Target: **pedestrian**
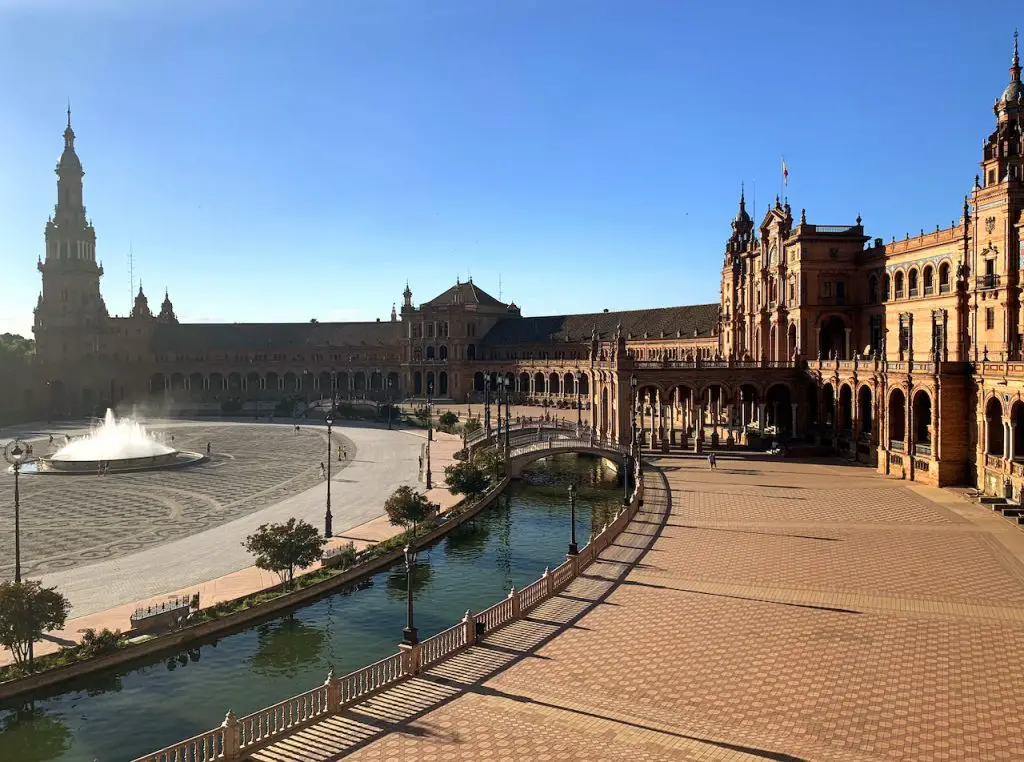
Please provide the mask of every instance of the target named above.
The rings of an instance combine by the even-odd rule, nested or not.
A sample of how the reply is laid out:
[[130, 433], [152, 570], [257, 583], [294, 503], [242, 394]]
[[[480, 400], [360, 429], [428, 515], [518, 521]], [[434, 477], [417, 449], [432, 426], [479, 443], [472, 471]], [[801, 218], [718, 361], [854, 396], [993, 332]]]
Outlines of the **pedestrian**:
[[52, 432], [49, 436], [49, 444], [52, 445], [54, 440], [54, 438]]
[[210, 455], [211, 451], [211, 444], [208, 442], [206, 446], [206, 454], [209, 455]]
[[325, 480], [326, 480], [327, 477], [326, 470], [324, 462], [321, 462], [320, 466], [321, 478]]
[[344, 459], [347, 459], [347, 450], [346, 448], [342, 448], [342, 454]]
[[295, 431], [297, 434], [300, 430], [300, 426], [299, 425], [295, 425]]
[[338, 453], [338, 460], [340, 463], [343, 459], [343, 450], [339, 448]]
[[709, 469], [713, 471], [717, 469], [716, 456], [714, 452], [710, 452], [708, 456]]

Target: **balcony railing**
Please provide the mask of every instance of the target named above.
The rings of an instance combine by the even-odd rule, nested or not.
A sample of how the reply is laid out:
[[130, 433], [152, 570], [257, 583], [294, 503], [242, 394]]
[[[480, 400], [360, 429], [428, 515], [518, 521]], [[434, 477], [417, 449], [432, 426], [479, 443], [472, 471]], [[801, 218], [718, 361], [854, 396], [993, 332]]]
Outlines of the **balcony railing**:
[[932, 453], [932, 448], [930, 443], [922, 444], [918, 443], [914, 445], [914, 451], [915, 455], [931, 457]]
[[894, 452], [905, 452], [905, 445], [904, 441], [898, 440], [890, 440], [890, 445], [889, 449]]
[[995, 274], [984, 274], [976, 278], [976, 288], [979, 290], [990, 290], [1000, 287], [1001, 280], [999, 275]]

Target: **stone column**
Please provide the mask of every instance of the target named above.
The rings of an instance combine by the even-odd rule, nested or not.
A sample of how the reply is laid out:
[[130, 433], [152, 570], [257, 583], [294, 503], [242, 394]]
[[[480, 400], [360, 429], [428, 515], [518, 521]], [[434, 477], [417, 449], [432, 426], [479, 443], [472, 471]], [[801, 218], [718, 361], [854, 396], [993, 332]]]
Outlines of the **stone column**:
[[766, 427], [766, 403], [762, 402], [758, 404], [758, 430], [763, 433]]
[[851, 358], [851, 340], [852, 328], [845, 328], [845, 351], [843, 359], [847, 359], [847, 360]]
[[792, 431], [792, 436], [795, 437], [797, 436], [797, 403], [791, 403], [791, 411], [792, 417], [791, 421]]
[[1005, 450], [1008, 454], [1008, 460], [1012, 462], [1016, 454], [1015, 451], [1015, 429], [1016, 425], [1014, 421], [1010, 420], [1007, 424], [1008, 433], [1007, 444]]
[[669, 409], [670, 413], [669, 418], [669, 442], [670, 446], [676, 446], [676, 440], [675, 419], [676, 415], [676, 400], [677, 390], [673, 390], [670, 400]]

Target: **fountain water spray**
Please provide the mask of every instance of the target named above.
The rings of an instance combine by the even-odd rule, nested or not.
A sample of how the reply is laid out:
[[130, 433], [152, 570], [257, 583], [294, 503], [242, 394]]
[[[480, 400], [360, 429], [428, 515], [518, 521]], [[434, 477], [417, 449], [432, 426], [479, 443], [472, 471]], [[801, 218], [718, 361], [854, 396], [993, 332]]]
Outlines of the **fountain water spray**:
[[90, 433], [65, 445], [50, 458], [51, 461], [97, 461], [120, 460], [168, 455], [175, 453], [174, 449], [155, 440], [143, 425], [132, 419], [127, 418], [117, 419], [112, 409], [108, 409], [102, 424], [92, 429]]

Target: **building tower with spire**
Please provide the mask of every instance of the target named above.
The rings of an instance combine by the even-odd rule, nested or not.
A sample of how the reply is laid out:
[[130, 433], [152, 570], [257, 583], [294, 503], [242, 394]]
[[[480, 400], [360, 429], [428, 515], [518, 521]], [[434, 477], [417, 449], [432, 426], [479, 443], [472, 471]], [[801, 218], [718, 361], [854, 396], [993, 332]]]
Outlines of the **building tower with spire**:
[[[1018, 292], [1020, 283], [1020, 237], [1024, 223], [1024, 87], [1022, 83], [1018, 36], [1015, 31], [1008, 83], [993, 108], [996, 119], [995, 129], [984, 142], [980, 174], [972, 193], [973, 218], [970, 232], [972, 241], [968, 262], [970, 301], [972, 305], [970, 332], [976, 338], [969, 355], [977, 361], [986, 347], [993, 356], [1020, 357], [1024, 349], [1024, 329]], [[971, 218], [966, 209], [964, 217]]]
[[42, 276], [42, 293], [35, 312], [34, 331], [37, 343], [37, 351], [42, 361], [73, 360], [95, 352], [96, 337], [104, 332], [108, 313], [100, 292], [100, 279], [104, 271], [96, 259], [96, 238], [94, 229], [87, 217], [83, 197], [83, 167], [76, 153], [69, 105], [64, 136], [64, 148], [55, 169], [57, 177], [57, 202], [45, 228], [45, 257], [37, 263]]

